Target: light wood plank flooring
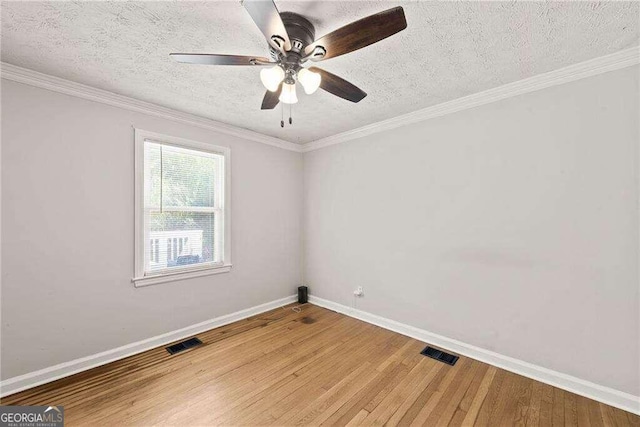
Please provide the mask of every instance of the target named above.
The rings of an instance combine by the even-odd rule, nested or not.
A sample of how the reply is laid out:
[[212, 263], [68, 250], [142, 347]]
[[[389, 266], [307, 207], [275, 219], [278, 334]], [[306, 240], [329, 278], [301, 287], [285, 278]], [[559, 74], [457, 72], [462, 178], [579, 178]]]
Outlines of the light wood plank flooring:
[[174, 356], [159, 348], [2, 399], [1, 404], [61, 405], [65, 407], [66, 425], [289, 425], [312, 424], [341, 425], [478, 425], [482, 426], [521, 425], [640, 426], [640, 417], [465, 357], [452, 367], [419, 355], [424, 343], [307, 303], [299, 314], [286, 307], [201, 334], [202, 346]]

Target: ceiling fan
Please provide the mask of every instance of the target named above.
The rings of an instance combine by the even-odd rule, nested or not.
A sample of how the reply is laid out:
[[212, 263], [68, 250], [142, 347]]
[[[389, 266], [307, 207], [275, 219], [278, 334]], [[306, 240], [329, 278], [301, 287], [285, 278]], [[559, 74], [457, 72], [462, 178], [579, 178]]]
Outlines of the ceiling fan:
[[260, 109], [267, 110], [275, 108], [279, 102], [292, 105], [298, 101], [296, 93], [296, 81], [301, 84], [306, 94], [313, 94], [319, 87], [332, 94], [355, 103], [359, 102], [366, 96], [365, 92], [342, 78], [316, 67], [307, 68], [302, 65], [308, 61], [315, 62], [339, 56], [362, 48], [384, 39], [406, 28], [407, 24], [402, 7], [395, 7], [348, 24], [318, 39], [315, 39], [315, 28], [309, 20], [300, 15], [290, 12], [279, 12], [273, 0], [245, 0], [241, 2], [267, 40], [271, 58], [251, 56], [193, 53], [171, 53], [170, 56], [179, 62], [195, 64], [218, 65], [270, 66], [261, 70], [260, 78], [267, 90]]

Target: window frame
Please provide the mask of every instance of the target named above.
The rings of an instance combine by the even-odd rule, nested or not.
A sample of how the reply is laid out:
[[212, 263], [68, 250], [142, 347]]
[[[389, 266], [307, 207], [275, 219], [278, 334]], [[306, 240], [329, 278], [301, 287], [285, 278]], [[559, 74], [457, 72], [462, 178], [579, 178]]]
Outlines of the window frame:
[[[166, 282], [229, 272], [232, 266], [231, 259], [231, 220], [230, 216], [231, 208], [230, 198], [231, 178], [231, 155], [230, 148], [134, 128], [135, 160], [135, 194], [134, 201], [135, 205], [134, 232], [134, 276], [132, 280], [135, 287], [147, 286]], [[222, 241], [220, 245], [222, 249], [222, 261], [214, 264], [208, 263], [204, 266], [198, 264], [145, 275], [145, 217], [144, 213], [145, 159], [144, 145], [147, 140], [155, 143], [206, 152], [223, 156], [224, 160], [223, 182], [222, 189]]]

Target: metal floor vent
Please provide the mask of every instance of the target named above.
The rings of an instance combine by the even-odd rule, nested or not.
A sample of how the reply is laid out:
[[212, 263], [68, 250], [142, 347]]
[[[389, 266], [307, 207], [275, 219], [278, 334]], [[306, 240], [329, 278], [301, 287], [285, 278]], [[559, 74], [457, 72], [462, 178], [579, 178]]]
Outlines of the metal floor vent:
[[428, 346], [420, 353], [423, 355], [437, 360], [452, 366], [456, 363], [459, 357], [445, 352], [429, 346]]
[[184, 351], [202, 344], [202, 341], [194, 337], [179, 343], [178, 343], [165, 348], [172, 355]]

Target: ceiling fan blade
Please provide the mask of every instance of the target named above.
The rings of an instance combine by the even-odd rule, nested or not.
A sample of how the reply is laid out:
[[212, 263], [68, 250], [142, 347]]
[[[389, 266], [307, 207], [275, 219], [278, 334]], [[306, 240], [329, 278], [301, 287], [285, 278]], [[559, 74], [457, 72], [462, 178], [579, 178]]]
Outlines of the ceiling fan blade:
[[[287, 51], [291, 49], [291, 44], [285, 27], [283, 23], [278, 10], [273, 0], [243, 0], [242, 3], [245, 8], [272, 47], [282, 52]], [[272, 37], [276, 35], [276, 40]]]
[[323, 58], [318, 60], [328, 59], [339, 56], [362, 48], [382, 40], [403, 30], [407, 27], [406, 19], [402, 7], [396, 7], [367, 17], [351, 23], [332, 32], [315, 41], [304, 49], [306, 55], [311, 54], [316, 46], [321, 46], [325, 48], [326, 52]]
[[317, 73], [321, 75], [321, 79], [320, 88], [334, 95], [350, 101], [356, 103], [362, 100], [367, 94], [356, 86], [345, 80], [333, 74], [316, 67], [310, 67], [309, 71]]
[[261, 109], [264, 110], [269, 110], [273, 109], [277, 106], [279, 102], [279, 98], [282, 88], [282, 82], [278, 88], [276, 92], [266, 91], [262, 104]]
[[182, 53], [171, 53], [170, 56], [178, 62], [185, 63], [211, 65], [244, 65], [248, 66], [253, 65], [271, 65], [276, 64], [269, 59], [264, 57], [250, 56], [229, 55], [217, 54], [204, 54]]

